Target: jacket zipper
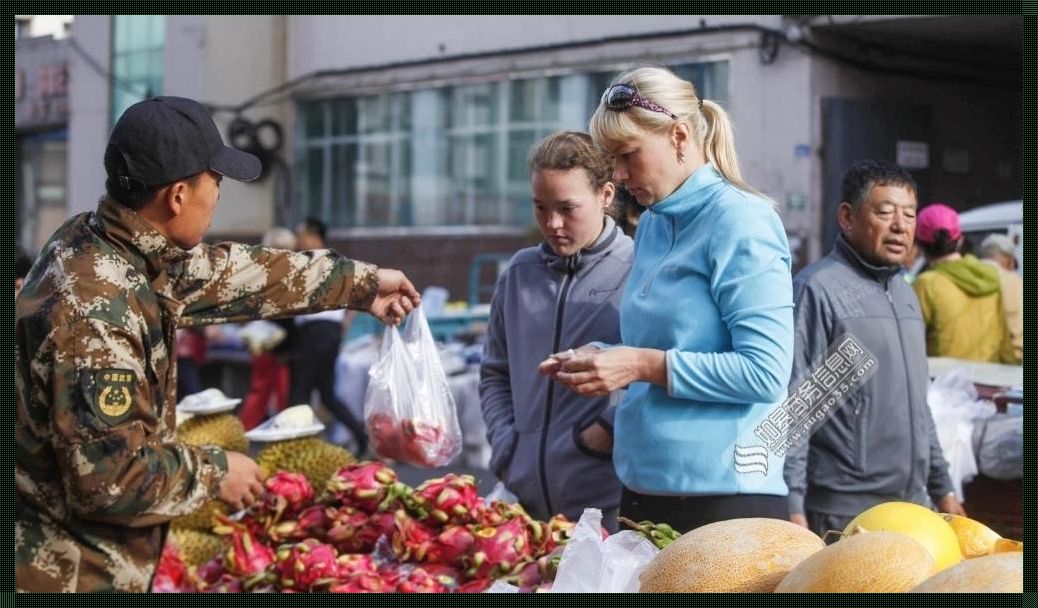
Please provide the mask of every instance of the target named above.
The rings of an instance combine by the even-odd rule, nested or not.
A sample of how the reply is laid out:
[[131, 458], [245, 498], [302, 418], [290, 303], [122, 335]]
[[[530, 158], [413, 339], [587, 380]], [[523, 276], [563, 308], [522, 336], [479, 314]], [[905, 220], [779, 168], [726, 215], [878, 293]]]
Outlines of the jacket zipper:
[[[554, 513], [547, 480], [546, 453], [549, 427], [553, 408], [555, 385], [554, 380], [549, 380], [547, 389], [545, 413], [540, 442], [539, 459], [539, 475], [545, 502], [549, 516]], [[574, 255], [567, 260], [566, 274], [557, 304], [552, 353], [559, 352], [561, 339], [563, 314], [567, 297], [576, 269], [576, 256]]]
[[[898, 331], [899, 341], [901, 347], [902, 359], [904, 367], [906, 382], [906, 404], [908, 409], [909, 421], [910, 457], [914, 461], [915, 451], [914, 422], [914, 414], [910, 397], [910, 388], [907, 382], [909, 375], [907, 360], [905, 357], [905, 350], [904, 339], [900, 327], [900, 319], [897, 313], [892, 296], [890, 292], [890, 278], [888, 278], [885, 284], [885, 293], [892, 310]], [[914, 464], [910, 464], [909, 469], [909, 475], [904, 494], [906, 498], [910, 496], [911, 489], [914, 476]]]

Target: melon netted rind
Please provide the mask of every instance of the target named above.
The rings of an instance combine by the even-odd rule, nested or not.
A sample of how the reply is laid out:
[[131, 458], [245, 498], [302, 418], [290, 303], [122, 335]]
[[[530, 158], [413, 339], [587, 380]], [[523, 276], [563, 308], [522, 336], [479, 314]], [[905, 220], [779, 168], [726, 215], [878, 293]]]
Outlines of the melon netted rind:
[[912, 590], [913, 592], [930, 593], [1023, 593], [1023, 553], [1000, 553], [967, 560], [955, 566], [938, 573], [923, 582]]
[[790, 571], [774, 590], [778, 593], [797, 592], [825, 593], [840, 592], [877, 592], [892, 593], [909, 591], [936, 571], [933, 559], [926, 548], [911, 537], [899, 533], [882, 531], [857, 534], [842, 539], [805, 559]]
[[823, 549], [824, 544], [820, 538], [805, 528], [784, 520], [765, 518], [741, 518], [712, 523], [686, 533], [662, 550], [642, 572], [640, 590], [644, 592], [771, 592], [790, 570], [807, 557]]

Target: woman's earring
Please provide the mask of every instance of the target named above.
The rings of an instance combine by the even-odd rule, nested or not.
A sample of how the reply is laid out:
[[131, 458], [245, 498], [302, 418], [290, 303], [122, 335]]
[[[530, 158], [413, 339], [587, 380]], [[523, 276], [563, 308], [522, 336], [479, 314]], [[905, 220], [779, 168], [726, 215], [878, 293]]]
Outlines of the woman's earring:
[[683, 151], [679, 150], [677, 154], [677, 159], [679, 163], [680, 164], [684, 164], [685, 160], [684, 153]]

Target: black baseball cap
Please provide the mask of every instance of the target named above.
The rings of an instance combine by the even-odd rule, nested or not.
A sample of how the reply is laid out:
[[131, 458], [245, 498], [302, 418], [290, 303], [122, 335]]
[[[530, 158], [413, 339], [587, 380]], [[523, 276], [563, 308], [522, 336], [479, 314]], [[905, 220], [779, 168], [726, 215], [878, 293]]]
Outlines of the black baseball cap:
[[180, 97], [163, 96], [146, 99], [130, 106], [121, 116], [112, 130], [104, 158], [107, 175], [125, 189], [147, 188], [187, 178], [209, 169], [234, 180], [246, 182], [258, 179], [262, 169], [260, 160], [255, 156], [224, 144], [218, 129], [206, 108], [197, 101]]

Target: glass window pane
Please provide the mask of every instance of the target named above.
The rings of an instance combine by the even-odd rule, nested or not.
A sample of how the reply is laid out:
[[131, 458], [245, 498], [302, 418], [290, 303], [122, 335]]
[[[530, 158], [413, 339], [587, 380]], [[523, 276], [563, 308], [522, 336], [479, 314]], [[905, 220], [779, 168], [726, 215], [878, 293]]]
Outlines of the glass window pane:
[[413, 225], [414, 221], [413, 214], [413, 200], [411, 187], [412, 179], [412, 147], [407, 140], [397, 142], [394, 146], [396, 153], [400, 155], [399, 163], [399, 174], [393, 176], [395, 187], [397, 191], [397, 212], [396, 225], [405, 226]]
[[357, 214], [357, 202], [359, 194], [357, 186], [357, 175], [358, 169], [357, 148], [356, 144], [340, 144], [333, 147], [331, 172], [332, 188], [332, 216], [330, 220], [332, 225], [340, 227], [351, 227], [359, 225]]
[[365, 191], [361, 194], [366, 202], [366, 211], [365, 226], [388, 226], [391, 200], [390, 181], [390, 146], [385, 143], [374, 143], [364, 145], [362, 169], [364, 179]]
[[306, 160], [304, 171], [307, 176], [306, 187], [306, 204], [304, 208], [304, 215], [311, 215], [322, 218], [323, 194], [323, 150], [319, 148], [314, 148], [307, 151]]
[[510, 85], [509, 115], [511, 122], [532, 122], [537, 120], [537, 80], [533, 79], [512, 81]]
[[332, 135], [352, 135], [357, 133], [357, 107], [355, 98], [347, 98], [343, 99], [338, 99], [331, 102], [331, 111]]
[[538, 119], [542, 122], [557, 122], [560, 118], [561, 79], [558, 77], [545, 78], [545, 91], [542, 97], [542, 106], [541, 115]]
[[359, 121], [362, 126], [362, 133], [382, 133], [390, 131], [391, 117], [391, 107], [387, 95], [364, 97], [359, 100], [359, 110], [360, 116]]
[[510, 183], [527, 184], [528, 178], [527, 159], [531, 149], [538, 139], [535, 131], [531, 130], [511, 131], [508, 137], [508, 178]]
[[305, 133], [307, 137], [314, 138], [325, 136], [324, 117], [324, 102], [311, 102], [302, 104], [303, 120], [305, 124]]
[[150, 26], [150, 33], [149, 42], [152, 47], [165, 47], [166, 23], [165, 16], [161, 15], [154, 15], [149, 16]]

